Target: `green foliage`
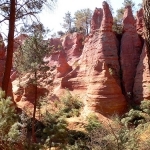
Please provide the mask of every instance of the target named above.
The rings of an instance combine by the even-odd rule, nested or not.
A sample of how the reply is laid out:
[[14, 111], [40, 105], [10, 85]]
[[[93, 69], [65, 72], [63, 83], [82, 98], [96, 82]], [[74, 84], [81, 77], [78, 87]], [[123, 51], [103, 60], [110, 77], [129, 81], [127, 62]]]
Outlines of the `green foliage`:
[[88, 30], [90, 25], [92, 15], [92, 11], [89, 9], [82, 9], [75, 12], [75, 26], [78, 30], [82, 30], [85, 31], [86, 34], [88, 34]]
[[146, 100], [145, 100], [143, 101], [142, 101], [140, 105], [135, 109], [131, 109], [130, 111], [125, 114], [121, 120], [122, 123], [127, 127], [133, 127], [133, 126], [135, 127], [139, 125], [139, 124], [143, 124], [149, 121], [150, 121], [150, 109], [149, 111], [150, 107], [150, 101]]
[[22, 73], [27, 72], [34, 72], [39, 69], [42, 65], [44, 65], [43, 59], [50, 51], [50, 47], [48, 46], [48, 42], [44, 41], [42, 35], [42, 34], [37, 32], [32, 36], [28, 38], [27, 39], [21, 47], [16, 51], [14, 55], [15, 61], [15, 66], [18, 72]]
[[96, 116], [92, 114], [90, 114], [87, 118], [88, 123], [89, 124], [85, 125], [85, 129], [89, 132], [90, 132], [96, 129], [101, 128], [101, 124]]
[[67, 93], [63, 98], [62, 96], [61, 100], [62, 104], [60, 104], [64, 106], [60, 106], [60, 111], [65, 117], [70, 118], [68, 117], [78, 116], [80, 115], [80, 111], [83, 106], [83, 103], [79, 100], [78, 96], [72, 96], [70, 92], [68, 90]]
[[67, 32], [70, 32], [72, 28], [73, 17], [72, 17], [70, 12], [68, 11], [69, 12], [65, 13], [65, 17], [63, 17], [64, 22], [62, 26], [64, 27], [62, 28], [65, 28]]
[[16, 142], [20, 139], [17, 138], [20, 136], [17, 129], [15, 127], [18, 117], [16, 114], [15, 107], [12, 101], [11, 102], [11, 98], [9, 97], [5, 99], [4, 96], [5, 98], [5, 92], [3, 92], [0, 88], [0, 149], [4, 149], [5, 150], [5, 149], [10, 150], [8, 149], [13, 149], [15, 146], [14, 142]]
[[67, 137], [68, 130], [67, 127], [67, 123], [64, 119], [62, 115], [58, 112], [59, 113], [54, 113], [52, 114], [48, 112], [47, 112], [43, 115], [42, 119], [43, 117], [43, 123], [45, 126], [45, 128], [43, 130], [43, 135], [42, 135], [45, 140], [48, 136], [47, 142], [50, 146], [53, 143], [61, 143], [65, 142], [65, 141]]

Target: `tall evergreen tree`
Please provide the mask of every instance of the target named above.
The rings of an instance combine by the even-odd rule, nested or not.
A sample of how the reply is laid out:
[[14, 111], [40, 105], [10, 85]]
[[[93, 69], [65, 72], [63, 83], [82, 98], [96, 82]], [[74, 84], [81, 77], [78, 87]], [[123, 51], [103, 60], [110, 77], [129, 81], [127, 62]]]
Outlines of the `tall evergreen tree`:
[[69, 12], [65, 13], [65, 17], [63, 17], [64, 23], [62, 24], [63, 28], [65, 28], [67, 32], [70, 32], [72, 28], [73, 18], [71, 15], [72, 14], [68, 11]]
[[49, 52], [50, 54], [51, 49], [48, 42], [43, 40], [43, 34], [42, 34], [44, 30], [41, 24], [36, 25], [35, 23], [32, 27], [31, 25], [30, 31], [32, 31], [33, 35], [28, 38], [27, 39], [24, 43], [15, 53], [16, 67], [17, 71], [21, 73], [25, 73], [29, 72], [34, 74], [33, 84], [35, 85], [35, 90], [34, 95], [35, 93], [34, 104], [33, 116], [32, 129], [32, 141], [34, 142], [36, 141], [35, 136], [35, 128], [34, 130], [35, 122], [35, 118], [37, 102], [37, 85], [38, 87], [37, 78], [37, 72], [42, 69], [42, 68], [44, 64], [43, 59]]
[[15, 0], [1, 0], [0, 3], [0, 8], [1, 12], [0, 15], [2, 19], [1, 18], [1, 22], [6, 21], [8, 21], [8, 39], [7, 52], [5, 68], [4, 76], [3, 77], [2, 88], [6, 93], [6, 97], [7, 95], [8, 87], [10, 79], [10, 77], [12, 66], [13, 49], [14, 45], [14, 34], [17, 20], [18, 21], [22, 21], [24, 24], [24, 20], [29, 18], [31, 19], [36, 18], [36, 15], [41, 12], [44, 5], [49, 6], [51, 7], [53, 2], [56, 0], [25, 0], [21, 1]]

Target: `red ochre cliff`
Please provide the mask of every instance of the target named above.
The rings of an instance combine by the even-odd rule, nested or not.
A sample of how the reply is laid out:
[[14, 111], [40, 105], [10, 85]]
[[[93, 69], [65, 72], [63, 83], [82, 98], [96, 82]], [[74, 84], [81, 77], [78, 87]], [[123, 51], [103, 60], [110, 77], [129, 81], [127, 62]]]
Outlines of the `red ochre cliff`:
[[[41, 82], [39, 89], [39, 93], [43, 94], [45, 91], [49, 93], [49, 100], [63, 96], [65, 90], [68, 89], [73, 94], [79, 95], [85, 106], [83, 112], [84, 113], [96, 112], [105, 115], [111, 115], [117, 113], [121, 114], [126, 111], [128, 103], [135, 101], [141, 102], [139, 101], [146, 99], [150, 99], [150, 93], [149, 86], [150, 78], [145, 45], [143, 48], [143, 34], [144, 26], [142, 18], [142, 9], [137, 12], [136, 21], [133, 16], [131, 8], [126, 6], [123, 19], [123, 33], [121, 37], [121, 40], [117, 38], [116, 34], [112, 31], [113, 19], [109, 6], [106, 2], [103, 2], [103, 8], [95, 8], [91, 22], [91, 30], [90, 34], [86, 36], [81, 33], [66, 34], [60, 38], [54, 39], [49, 39], [49, 43], [55, 50], [51, 55], [45, 56], [44, 60], [50, 68], [45, 75], [39, 75], [39, 82]], [[15, 101], [22, 107], [26, 105], [32, 108], [33, 97], [31, 96], [33, 91], [34, 86], [21, 88], [17, 86], [17, 81], [13, 76], [13, 89]], [[2, 80], [5, 58], [5, 50], [3, 45], [1, 45], [0, 50], [0, 86]], [[22, 79], [20, 84], [28, 83], [28, 74]], [[23, 40], [27, 37], [22, 34]]]

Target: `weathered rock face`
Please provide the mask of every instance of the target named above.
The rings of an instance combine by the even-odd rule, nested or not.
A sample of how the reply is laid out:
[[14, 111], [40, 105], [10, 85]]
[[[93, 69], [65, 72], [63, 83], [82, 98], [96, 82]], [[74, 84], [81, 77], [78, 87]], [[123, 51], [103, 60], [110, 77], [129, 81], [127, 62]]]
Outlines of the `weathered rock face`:
[[14, 51], [18, 49], [16, 48], [20, 48], [19, 47], [28, 37], [28, 35], [24, 34], [22, 34], [20, 35], [14, 39]]
[[[139, 33], [140, 37], [143, 33], [143, 23], [141, 19], [142, 14], [141, 10], [138, 12], [136, 22], [132, 14], [131, 8], [127, 7], [124, 14], [123, 23], [123, 35], [121, 41], [121, 45], [119, 48], [119, 44], [120, 44], [112, 30], [113, 18], [111, 12], [107, 3], [103, 1], [103, 9], [96, 8], [92, 18], [91, 27], [91, 33], [85, 38], [82, 34], [78, 33], [68, 34], [64, 36], [60, 39], [50, 39], [50, 45], [53, 45], [56, 50], [50, 57], [45, 57], [44, 61], [48, 62], [48, 66], [50, 66], [50, 74], [55, 75], [50, 78], [50, 82], [47, 81], [47, 79], [43, 79], [39, 80], [39, 83], [45, 81], [43, 87], [47, 89], [52, 88], [54, 95], [58, 98], [62, 95], [67, 87], [73, 94], [78, 94], [84, 102], [85, 105], [84, 110], [85, 113], [93, 111], [105, 115], [111, 115], [114, 113], [121, 113], [125, 111], [127, 103], [125, 99], [131, 100], [133, 92], [135, 102], [136, 101], [140, 101], [144, 99], [149, 99], [150, 92], [149, 91], [149, 75], [146, 52], [144, 48], [141, 56], [142, 43], [138, 35]], [[14, 93], [16, 101], [24, 101], [24, 98], [29, 100], [31, 105], [33, 98], [32, 96], [33, 86], [22, 89], [24, 90], [18, 89]], [[19, 90], [22, 92], [23, 97], [19, 95]], [[49, 82], [53, 84], [52, 87], [51, 88]]]
[[134, 86], [133, 91], [134, 97], [134, 101], [138, 103], [139, 102], [145, 99], [148, 100], [150, 100], [150, 73], [148, 65], [148, 60], [146, 46], [144, 45], [140, 59], [140, 61], [137, 67], [137, 70], [135, 78]]
[[143, 9], [141, 8], [138, 12], [137, 10], [136, 19], [136, 27], [137, 33], [143, 37], [144, 35], [144, 21], [143, 16], [144, 18], [143, 13]]
[[2, 85], [2, 80], [4, 72], [5, 66], [5, 51], [6, 53], [5, 48], [2, 36], [1, 35], [0, 33], [0, 88]]
[[88, 68], [88, 72], [87, 70], [89, 81], [88, 80], [87, 94], [87, 98], [86, 105], [87, 103], [87, 108], [106, 115], [112, 114], [116, 112], [122, 112], [125, 110], [126, 106], [126, 102], [121, 90], [120, 85], [120, 68], [118, 58], [118, 53], [117, 49], [116, 38], [112, 30], [113, 19], [107, 3], [103, 1], [103, 16], [101, 28], [101, 32], [96, 35], [96, 33], [93, 37], [90, 42], [93, 46], [91, 49], [89, 44], [87, 44], [84, 49], [84, 54], [82, 59], [87, 61], [86, 65], [90, 66]]
[[72, 72], [72, 68], [73, 67], [69, 66], [68, 62], [67, 64], [66, 55], [64, 51], [62, 51], [64, 50], [60, 51], [60, 53], [58, 57], [57, 73], [57, 78], [63, 77], [69, 73], [71, 70]]
[[136, 31], [135, 22], [135, 20], [133, 16], [132, 11], [130, 6], [127, 6], [125, 10], [123, 20], [123, 33], [124, 31], [121, 41], [121, 52], [120, 56], [121, 62], [122, 78], [125, 95], [128, 100], [131, 100], [132, 96], [132, 95], [134, 80], [136, 72], [136, 68], [140, 59], [140, 55], [142, 50], [142, 43]]
[[100, 8], [95, 8], [91, 21], [91, 27], [90, 31], [93, 32], [97, 29], [99, 29], [100, 28], [103, 15], [103, 10]]
[[113, 17], [112, 16], [111, 12], [109, 8], [109, 4], [108, 6], [107, 2], [104, 1], [102, 5], [103, 5], [103, 16], [101, 26], [101, 31], [111, 31], [112, 32]]
[[80, 95], [84, 94], [85, 106], [85, 112], [90, 111], [95, 111], [103, 114], [108, 115], [115, 113], [120, 113], [124, 111], [126, 107], [126, 102], [121, 90], [120, 85], [120, 68], [118, 58], [118, 53], [117, 48], [116, 37], [112, 31], [112, 27], [113, 19], [108, 5], [105, 1], [103, 4], [103, 16], [102, 25], [99, 32], [95, 32], [92, 36], [87, 38], [85, 42], [84, 48], [80, 59], [76, 68], [65, 77], [64, 77], [62, 81], [63, 85], [63, 88], [68, 88], [75, 91], [79, 91]]
[[62, 45], [64, 50], [65, 50], [67, 57], [67, 59], [68, 63], [72, 65], [72, 63], [73, 63], [81, 56], [83, 47], [83, 43], [84, 35], [80, 33], [72, 33], [74, 34], [69, 34], [65, 36], [61, 39], [62, 41]]

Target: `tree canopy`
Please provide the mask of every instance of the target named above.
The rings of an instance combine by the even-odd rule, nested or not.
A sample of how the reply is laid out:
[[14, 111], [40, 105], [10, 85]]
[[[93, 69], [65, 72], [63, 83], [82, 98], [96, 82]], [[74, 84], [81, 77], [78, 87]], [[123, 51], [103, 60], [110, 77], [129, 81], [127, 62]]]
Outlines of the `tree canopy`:
[[1, 9], [0, 15], [2, 19], [0, 23], [4, 22], [5, 20], [6, 24], [8, 22], [8, 37], [7, 43], [8, 41], [7, 48], [7, 53], [6, 60], [5, 69], [3, 77], [2, 88], [6, 93], [6, 97], [7, 95], [8, 87], [10, 79], [10, 75], [12, 67], [13, 48], [14, 46], [14, 34], [16, 30], [17, 23], [15, 22], [19, 21], [19, 24], [23, 24], [26, 22], [30, 23], [29, 22], [29, 18], [30, 20], [30, 22], [36, 21], [38, 20], [36, 16], [39, 12], [41, 12], [44, 6], [44, 5], [50, 7], [48, 8], [52, 8], [53, 4], [54, 4], [55, 0], [25, 0], [21, 1], [13, 0], [1, 0], [0, 3], [0, 11]]

